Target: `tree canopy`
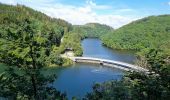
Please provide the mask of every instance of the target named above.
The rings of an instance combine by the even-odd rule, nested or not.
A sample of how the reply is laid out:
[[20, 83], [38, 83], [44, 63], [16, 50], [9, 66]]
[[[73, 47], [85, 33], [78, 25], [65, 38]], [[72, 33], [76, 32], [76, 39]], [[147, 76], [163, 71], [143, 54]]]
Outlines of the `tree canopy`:
[[[46, 76], [41, 73], [41, 69], [48, 66], [52, 64], [60, 65], [60, 66], [64, 63], [59, 55], [61, 53], [55, 48], [59, 48], [61, 37], [66, 33], [71, 30], [71, 24], [59, 19], [53, 19], [41, 13], [21, 5], [13, 6], [1, 4], [0, 5], [1, 12], [0, 17], [0, 63], [6, 64], [6, 71], [0, 75], [0, 96], [10, 99], [26, 100], [55, 99], [66, 99], [65, 94], [62, 94], [50, 85], [55, 79], [55, 75]], [[21, 70], [21, 73], [17, 72]], [[17, 71], [16, 73], [15, 68]]]
[[162, 15], [158, 16], [152, 16], [148, 17], [135, 21], [120, 28], [105, 35], [102, 38], [103, 43], [107, 46], [116, 49], [131, 49], [140, 50], [146, 48], [156, 48], [169, 49], [170, 47], [170, 33], [169, 35], [170, 31], [170, 15]]
[[81, 34], [83, 34], [83, 37], [94, 37], [99, 38], [103, 36], [105, 34], [112, 31], [114, 29], [111, 27], [103, 24], [95, 23], [88, 23], [84, 25], [77, 25], [73, 26], [73, 32]]

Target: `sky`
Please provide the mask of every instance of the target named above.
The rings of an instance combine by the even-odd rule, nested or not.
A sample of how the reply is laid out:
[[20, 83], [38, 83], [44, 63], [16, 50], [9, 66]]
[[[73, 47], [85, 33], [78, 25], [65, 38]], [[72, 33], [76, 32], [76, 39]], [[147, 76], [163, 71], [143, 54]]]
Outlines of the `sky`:
[[148, 16], [155, 15], [170, 14], [170, 0], [0, 0], [1, 3], [9, 4], [12, 5], [21, 4], [32, 8], [38, 11], [40, 11], [54, 18], [60, 18], [65, 20], [73, 24], [74, 25], [82, 25], [91, 22], [95, 22], [108, 25], [113, 27], [114, 28], [118, 28], [135, 20], [143, 18]]

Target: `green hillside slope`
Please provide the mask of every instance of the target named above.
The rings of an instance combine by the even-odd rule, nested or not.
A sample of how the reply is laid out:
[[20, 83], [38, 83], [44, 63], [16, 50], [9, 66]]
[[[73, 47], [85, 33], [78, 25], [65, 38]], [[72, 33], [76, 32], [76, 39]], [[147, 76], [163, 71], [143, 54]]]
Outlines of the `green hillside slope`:
[[[4, 63], [8, 62], [7, 61], [12, 63], [12, 60], [18, 58], [22, 61], [26, 58], [28, 59], [26, 60], [30, 60], [29, 56], [30, 50], [28, 45], [26, 46], [27, 43], [30, 43], [30, 46], [31, 45], [39, 46], [40, 51], [36, 53], [39, 58], [39, 60], [43, 60], [47, 66], [52, 65], [50, 64], [55, 63], [60, 65], [63, 63], [61, 59], [59, 60], [58, 56], [61, 52], [60, 47], [60, 41], [64, 34], [68, 33], [72, 29], [72, 25], [65, 21], [64, 20], [51, 18], [42, 13], [29, 8], [22, 5], [13, 6], [11, 5], [0, 4], [0, 62]], [[32, 41], [33, 43], [32, 45], [31, 43]], [[42, 57], [41, 59], [40, 54]], [[7, 57], [10, 56], [10, 58]], [[58, 60], [60, 61], [55, 61]]]
[[112, 32], [107, 34], [103, 37], [102, 38], [104, 44], [109, 47], [116, 49], [131, 49], [140, 50], [146, 48], [154, 48], [169, 49], [170, 47], [170, 15], [163, 15], [159, 16], [152, 16], [135, 21], [116, 30]]

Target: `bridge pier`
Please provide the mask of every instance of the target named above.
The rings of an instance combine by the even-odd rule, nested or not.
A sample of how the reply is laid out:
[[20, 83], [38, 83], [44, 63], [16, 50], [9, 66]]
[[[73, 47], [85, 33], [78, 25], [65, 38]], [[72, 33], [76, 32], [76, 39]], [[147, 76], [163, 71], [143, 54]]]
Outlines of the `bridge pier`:
[[103, 61], [100, 61], [100, 65], [104, 65]]

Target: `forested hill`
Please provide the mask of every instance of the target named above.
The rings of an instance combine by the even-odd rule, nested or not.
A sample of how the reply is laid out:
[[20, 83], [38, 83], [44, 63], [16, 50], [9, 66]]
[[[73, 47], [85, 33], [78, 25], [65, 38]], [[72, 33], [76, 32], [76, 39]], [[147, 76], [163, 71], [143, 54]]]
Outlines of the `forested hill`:
[[[57, 38], [55, 39], [59, 40], [55, 42], [59, 42], [60, 39], [62, 35], [72, 29], [72, 25], [69, 23], [61, 19], [58, 19], [52, 18], [40, 12], [34, 10], [23, 5], [19, 5], [15, 6], [10, 5], [0, 4], [0, 20], [1, 28], [5, 25], [9, 24], [9, 27], [14, 28], [16, 24], [16, 26], [19, 26], [19, 23], [23, 23], [26, 19], [31, 20], [35, 20], [39, 23], [37, 24], [40, 28], [41, 26], [40, 31], [46, 33], [50, 33], [50, 31], [54, 31], [57, 36]], [[7, 30], [10, 31], [10, 28]], [[12, 26], [13, 24], [15, 25], [13, 26]], [[12, 29], [14, 30], [16, 29]]]
[[68, 33], [72, 30], [72, 25], [65, 21], [60, 19], [54, 19], [49, 17], [42, 13], [29, 8], [22, 5], [18, 5], [14, 6], [10, 5], [0, 4], [0, 64], [4, 64], [0, 68], [1, 69], [0, 78], [0, 99], [4, 99], [17, 100], [19, 99], [24, 100], [46, 100], [51, 99], [66, 100], [64, 95], [52, 87], [51, 83], [55, 80], [55, 75], [45, 75], [43, 71], [45, 67], [58, 66], [63, 66], [70, 62], [69, 60], [60, 57], [61, 49], [60, 45], [61, 45], [60, 41], [63, 36]]
[[131, 49], [140, 50], [146, 48], [155, 48], [166, 49], [170, 49], [170, 15], [161, 15], [159, 16], [152, 16], [135, 21], [116, 30], [112, 32], [105, 35], [102, 39], [105, 45], [112, 48], [119, 49]]
[[[14, 6], [10, 5], [0, 4], [0, 62], [3, 63], [7, 63], [7, 61], [13, 63], [12, 60], [13, 59], [19, 58], [21, 60], [30, 59], [28, 55], [30, 51], [29, 47], [35, 46], [35, 48], [40, 48], [37, 51], [37, 57], [40, 57], [39, 60], [43, 61], [47, 66], [53, 63], [60, 64], [64, 63], [62, 62], [56, 62], [56, 60], [59, 61], [58, 56], [63, 50], [60, 50], [60, 41], [64, 34], [69, 33], [72, 29], [72, 25], [64, 20], [52, 18], [42, 13], [29, 8], [22, 5], [18, 5]], [[9, 56], [12, 58], [7, 58], [7, 56]]]
[[84, 34], [83, 35], [83, 36], [88, 37], [100, 37], [105, 34], [112, 31], [114, 29], [111, 27], [103, 24], [95, 23], [88, 23], [84, 25], [75, 25], [73, 28], [73, 32], [80, 33]]

